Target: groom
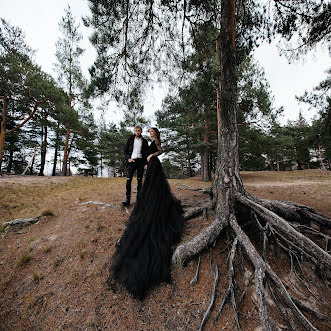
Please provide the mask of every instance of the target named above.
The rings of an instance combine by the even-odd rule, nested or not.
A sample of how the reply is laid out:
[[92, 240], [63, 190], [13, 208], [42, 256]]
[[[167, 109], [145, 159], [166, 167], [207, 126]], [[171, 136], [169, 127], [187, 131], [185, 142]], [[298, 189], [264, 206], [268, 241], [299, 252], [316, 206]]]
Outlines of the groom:
[[124, 149], [125, 160], [124, 163], [127, 167], [126, 199], [122, 202], [122, 206], [126, 207], [130, 205], [131, 191], [131, 186], [133, 175], [137, 169], [137, 179], [138, 185], [137, 192], [137, 196], [139, 195], [142, 187], [142, 181], [144, 169], [145, 164], [147, 164], [148, 149], [148, 143], [146, 139], [141, 136], [142, 130], [141, 126], [137, 125], [134, 129], [134, 134], [128, 139]]

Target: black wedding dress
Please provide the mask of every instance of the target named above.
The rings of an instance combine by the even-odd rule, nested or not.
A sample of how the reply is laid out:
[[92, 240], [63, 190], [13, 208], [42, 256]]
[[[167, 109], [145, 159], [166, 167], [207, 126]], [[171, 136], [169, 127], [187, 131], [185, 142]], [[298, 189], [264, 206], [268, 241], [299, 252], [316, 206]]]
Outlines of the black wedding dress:
[[[146, 296], [148, 289], [163, 282], [169, 282], [171, 279], [171, 260], [174, 246], [179, 240], [182, 233], [184, 222], [183, 212], [180, 201], [175, 198], [167, 181], [160, 162], [157, 156], [153, 156], [149, 162], [145, 178], [142, 189], [128, 222], [124, 233], [117, 245], [110, 269], [110, 274], [108, 280], [108, 284], [112, 286], [114, 280], [126, 286], [124, 287], [137, 298], [141, 300]], [[154, 140], [150, 146], [150, 154], [155, 153], [157, 148]]]

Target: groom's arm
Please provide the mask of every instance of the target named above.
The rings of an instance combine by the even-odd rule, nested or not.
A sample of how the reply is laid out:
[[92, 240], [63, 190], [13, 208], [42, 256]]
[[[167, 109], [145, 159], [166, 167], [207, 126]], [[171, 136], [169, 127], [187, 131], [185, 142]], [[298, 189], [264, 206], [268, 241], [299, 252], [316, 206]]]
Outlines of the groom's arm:
[[131, 156], [129, 150], [130, 138], [129, 138], [126, 143], [126, 144], [124, 148], [124, 155], [125, 159], [124, 163], [127, 164], [129, 159]]
[[143, 160], [145, 165], [147, 165], [148, 161], [147, 163], [147, 158], [149, 154], [149, 148], [147, 140], [143, 140], [142, 150], [142, 154]]

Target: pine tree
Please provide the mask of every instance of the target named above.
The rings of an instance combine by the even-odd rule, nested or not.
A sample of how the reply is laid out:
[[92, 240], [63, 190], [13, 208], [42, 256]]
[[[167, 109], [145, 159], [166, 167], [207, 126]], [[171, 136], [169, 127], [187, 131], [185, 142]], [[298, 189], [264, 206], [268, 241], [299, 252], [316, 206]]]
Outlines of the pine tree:
[[56, 54], [57, 62], [55, 66], [60, 83], [67, 95], [67, 100], [68, 110], [65, 117], [66, 135], [63, 156], [63, 165], [61, 174], [65, 176], [68, 174], [68, 160], [70, 149], [72, 143], [69, 139], [73, 139], [72, 130], [76, 126], [78, 125], [78, 115], [75, 106], [82, 94], [84, 83], [79, 61], [79, 57], [83, 54], [83, 49], [79, 47], [79, 42], [82, 38], [79, 28], [71, 12], [70, 6], [69, 5], [59, 25], [62, 36], [56, 43]]

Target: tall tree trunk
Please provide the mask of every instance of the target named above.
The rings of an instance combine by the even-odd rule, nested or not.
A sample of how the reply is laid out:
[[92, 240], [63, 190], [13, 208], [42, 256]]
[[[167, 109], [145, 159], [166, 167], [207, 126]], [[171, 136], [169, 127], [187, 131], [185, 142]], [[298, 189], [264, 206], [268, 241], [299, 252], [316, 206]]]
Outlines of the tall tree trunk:
[[220, 92], [219, 92], [220, 90], [218, 86], [216, 90], [217, 94], [217, 116], [218, 132], [218, 141], [220, 138]]
[[209, 159], [209, 170], [208, 175], [210, 179], [208, 180], [211, 180], [212, 176], [211, 176], [213, 169], [213, 153], [211, 148], [210, 147], [208, 155]]
[[204, 141], [205, 146], [202, 151], [201, 156], [201, 169], [202, 167], [201, 176], [202, 174], [201, 179], [206, 182], [209, 181], [210, 181], [209, 156], [209, 151], [208, 144], [209, 140], [208, 131], [208, 122], [206, 118], [205, 122]]
[[[67, 173], [67, 165], [69, 153], [68, 146], [69, 146], [70, 130], [71, 123], [69, 122], [68, 121], [67, 127], [67, 131], [65, 144], [63, 160], [62, 172], [61, 175], [66, 177]], [[68, 103], [70, 111], [71, 111], [72, 107], [72, 101], [73, 97], [72, 92], [73, 87], [72, 74], [72, 65], [73, 61], [72, 56], [72, 48], [70, 48], [69, 65], [69, 98]]]
[[14, 150], [12, 149], [8, 152], [10, 153], [9, 155], [9, 159], [7, 167], [7, 173], [10, 173], [12, 168], [13, 162], [13, 158]]
[[33, 155], [29, 171], [30, 171], [30, 175], [33, 175], [33, 169], [35, 161], [36, 148], [37, 148], [36, 146], [35, 151]]
[[214, 196], [216, 200], [216, 210], [217, 216], [221, 219], [228, 218], [234, 211], [234, 195], [235, 191], [244, 192], [239, 170], [238, 136], [237, 121], [237, 84], [236, 61], [235, 32], [236, 23], [235, 14], [235, 0], [221, 0], [221, 18], [220, 41], [220, 89], [221, 93], [220, 106], [220, 134], [221, 138], [218, 144], [218, 155], [214, 185]]
[[204, 150], [202, 147], [200, 152], [201, 160], [201, 180], [203, 180], [205, 176], [205, 168], [204, 163], [205, 165], [205, 159]]
[[[217, 114], [218, 140], [220, 139], [220, 95], [219, 78], [218, 80], [218, 85], [216, 89], [217, 102], [216, 103]], [[218, 30], [218, 22], [216, 22], [215, 21], [217, 30], [216, 37], [216, 53], [215, 51], [216, 58], [216, 62], [218, 65], [218, 69], [220, 68], [219, 63], [220, 65], [220, 46], [219, 42], [220, 34]]]
[[55, 176], [56, 174], [56, 168], [58, 155], [59, 143], [59, 130], [60, 124], [58, 120], [56, 134], [55, 147], [54, 158], [53, 165], [52, 176]]
[[7, 100], [8, 96], [6, 92], [3, 97], [3, 103], [2, 116], [0, 134], [0, 176], [2, 172], [2, 163], [4, 151], [4, 146], [6, 134], [6, 129], [7, 111]]
[[[46, 161], [47, 143], [47, 130], [48, 132], [47, 123], [43, 128], [42, 140], [41, 151], [41, 165], [40, 169], [39, 176], [44, 176], [44, 170]], [[47, 117], [46, 120], [45, 122], [47, 122]]]
[[187, 173], [188, 177], [192, 177], [192, 172], [191, 161], [188, 155], [187, 163], [188, 169], [187, 168]]
[[320, 144], [318, 144], [319, 159], [320, 161], [321, 168], [322, 170], [326, 170], [325, 166], [323, 161], [322, 154], [320, 146]]
[[101, 178], [103, 177], [103, 165], [102, 152], [100, 154], [100, 164]]
[[68, 149], [69, 145], [70, 131], [70, 123], [68, 123], [66, 137], [65, 145], [64, 150], [63, 160], [62, 171], [61, 175], [64, 176], [68, 175], [67, 174], [67, 165], [69, 153]]
[[34, 164], [35, 156], [36, 152], [38, 148], [38, 144], [37, 146], [35, 146], [32, 158], [31, 159], [28, 163], [25, 169], [22, 174], [23, 175], [25, 175], [29, 167], [30, 167], [30, 175], [32, 174], [33, 162]]

